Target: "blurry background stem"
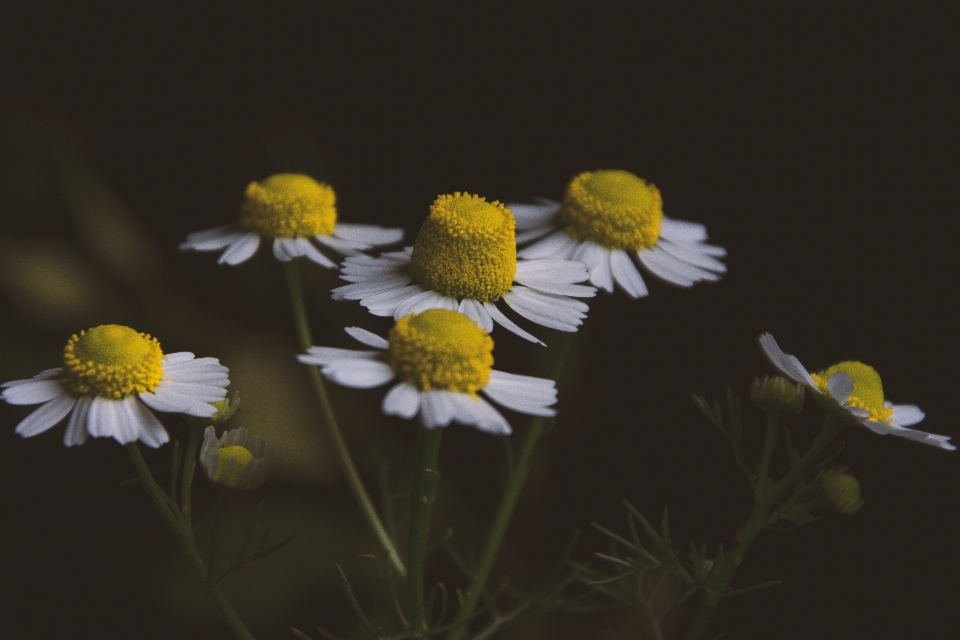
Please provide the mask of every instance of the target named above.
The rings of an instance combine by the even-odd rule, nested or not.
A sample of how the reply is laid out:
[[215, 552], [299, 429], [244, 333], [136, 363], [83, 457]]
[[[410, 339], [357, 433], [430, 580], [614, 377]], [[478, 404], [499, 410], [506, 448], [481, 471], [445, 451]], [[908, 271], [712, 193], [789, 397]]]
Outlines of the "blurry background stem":
[[192, 512], [191, 494], [192, 490], [192, 482], [194, 475], [197, 452], [204, 428], [204, 422], [198, 419], [188, 417], [187, 421], [190, 428], [190, 434], [183, 462], [183, 474], [181, 484], [181, 512], [183, 513], [186, 531], [192, 543], [193, 537]]
[[192, 533], [185, 522], [178, 521], [171, 510], [162, 491], [155, 482], [139, 450], [137, 441], [125, 445], [146, 491], [166, 524], [186, 555], [198, 578], [216, 605], [223, 619], [240, 640], [254, 640], [254, 637], [233, 609], [218, 587], [207, 582], [202, 560], [193, 544]]
[[[475, 573], [466, 593], [464, 602], [454, 623], [462, 623], [470, 618], [478, 605], [518, 501], [531, 466], [535, 448], [547, 425], [548, 417], [535, 417], [529, 426], [523, 447], [515, 465], [508, 478], [506, 487], [485, 544]], [[569, 333], [562, 344], [550, 377], [558, 383], [565, 364], [571, 352], [577, 333]], [[462, 640], [467, 636], [468, 630], [467, 625], [463, 624], [450, 633], [449, 640]]]
[[[407, 571], [389, 535], [381, 522], [353, 463], [338, 425], [318, 369], [314, 366], [308, 366], [308, 371], [324, 414], [324, 420], [335, 451], [350, 487], [365, 519], [386, 553], [394, 571], [402, 577], [406, 577]], [[304, 353], [313, 345], [296, 260], [282, 263], [288, 287], [296, 329], [301, 349]]]
[[414, 484], [411, 495], [411, 506], [408, 561], [409, 573], [406, 585], [407, 617], [413, 631], [427, 631], [427, 624], [424, 602], [424, 578], [432, 509], [440, 477], [437, 466], [443, 427], [429, 429], [420, 425], [417, 429], [415, 455]]

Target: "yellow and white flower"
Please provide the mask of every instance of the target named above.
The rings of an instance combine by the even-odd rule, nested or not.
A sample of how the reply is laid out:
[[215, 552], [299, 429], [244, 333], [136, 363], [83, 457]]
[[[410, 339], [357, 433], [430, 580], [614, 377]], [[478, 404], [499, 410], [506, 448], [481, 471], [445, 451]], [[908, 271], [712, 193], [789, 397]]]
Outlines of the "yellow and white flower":
[[217, 410], [213, 403], [225, 398], [229, 371], [214, 358], [196, 358], [188, 351], [163, 355], [157, 340], [148, 335], [120, 325], [101, 325], [72, 336], [64, 349], [64, 367], [43, 371], [32, 379], [7, 382], [0, 386], [3, 400], [11, 404], [22, 405], [43, 404], [18, 424], [15, 431], [23, 437], [32, 437], [51, 428], [69, 415], [63, 444], [70, 446], [83, 444], [88, 437], [112, 437], [122, 444], [138, 441], [155, 448], [169, 441], [168, 433], [150, 410], [181, 413], [198, 417], [211, 417]]
[[955, 446], [949, 443], [950, 437], [907, 428], [907, 426], [921, 422], [926, 414], [915, 405], [895, 405], [885, 400], [880, 376], [871, 366], [855, 361], [847, 361], [834, 365], [819, 373], [809, 373], [797, 358], [782, 351], [771, 334], [762, 334], [759, 339], [761, 347], [773, 365], [785, 375], [796, 382], [805, 386], [820, 397], [830, 399], [849, 413], [860, 424], [881, 435], [892, 434], [948, 450], [956, 450]]
[[346, 256], [402, 240], [403, 231], [371, 225], [338, 223], [334, 192], [331, 187], [302, 174], [275, 174], [260, 182], [252, 182], [247, 186], [238, 225], [228, 225], [189, 234], [186, 241], [179, 246], [180, 250], [209, 251], [224, 250], [217, 262], [222, 264], [237, 265], [251, 258], [259, 248], [262, 239], [273, 240], [273, 253], [278, 260], [285, 262], [298, 257], [305, 257], [324, 267], [335, 268], [337, 264], [318, 249], [312, 240], [327, 249]]
[[265, 482], [271, 461], [275, 452], [274, 448], [264, 440], [242, 428], [225, 431], [218, 440], [215, 427], [211, 425], [205, 429], [200, 454], [200, 461], [209, 479], [214, 483], [233, 489], [253, 490], [258, 488]]
[[319, 367], [322, 375], [336, 383], [353, 388], [373, 388], [398, 380], [382, 400], [383, 413], [410, 419], [418, 414], [425, 428], [445, 427], [453, 421], [472, 426], [489, 433], [510, 435], [511, 429], [506, 419], [478, 393], [511, 410], [537, 416], [555, 416], [556, 389], [554, 381], [493, 370], [493, 341], [486, 331], [465, 315], [446, 309], [430, 309], [421, 313], [408, 315], [398, 320], [386, 339], [357, 327], [346, 328], [346, 332], [356, 340], [375, 349], [362, 351], [325, 347], [311, 347], [306, 355], [296, 356], [300, 362]]
[[413, 246], [375, 258], [361, 255], [346, 257], [340, 278], [352, 283], [333, 290], [333, 298], [340, 300], [358, 300], [375, 315], [398, 318], [433, 308], [455, 310], [471, 318], [486, 331], [491, 331], [495, 322], [525, 339], [542, 344], [540, 340], [518, 326], [497, 308], [496, 302], [501, 299], [520, 315], [540, 325], [567, 332], [577, 331], [589, 307], [574, 297], [593, 297], [597, 291], [592, 287], [576, 284], [589, 278], [584, 265], [578, 262], [557, 259], [517, 260], [515, 222], [512, 213], [499, 202], [488, 202], [480, 196], [457, 192], [451, 195], [440, 195], [434, 202]]
[[538, 204], [508, 204], [517, 219], [517, 244], [534, 243], [518, 251], [518, 257], [526, 259], [571, 259], [581, 261], [587, 266], [592, 284], [608, 292], [613, 292], [614, 281], [632, 298], [647, 296], [648, 290], [634, 260], [655, 276], [672, 284], [687, 288], [700, 281], [716, 281], [727, 267], [717, 259], [726, 255], [725, 248], [706, 244], [707, 235], [704, 225], [671, 219], [663, 215], [661, 194], [655, 186], [624, 170], [599, 170], [579, 174], [570, 183], [562, 203], [541, 198]]

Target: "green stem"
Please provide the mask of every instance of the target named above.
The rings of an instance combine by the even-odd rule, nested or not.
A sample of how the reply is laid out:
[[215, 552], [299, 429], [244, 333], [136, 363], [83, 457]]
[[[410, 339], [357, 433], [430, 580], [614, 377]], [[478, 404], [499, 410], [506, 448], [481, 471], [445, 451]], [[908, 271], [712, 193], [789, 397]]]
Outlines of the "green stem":
[[[321, 377], [317, 368], [310, 365], [308, 371], [322, 409], [329, 436], [348, 483], [364, 517], [385, 552], [395, 572], [405, 578], [407, 572], [393, 542], [383, 525], [365, 489], [351, 458], [339, 427]], [[296, 329], [301, 348], [305, 353], [313, 344], [296, 261], [282, 262], [288, 288]]]
[[143, 484], [145, 490], [167, 526], [185, 554], [199, 580], [213, 600], [225, 622], [240, 640], [255, 640], [252, 634], [240, 619], [218, 587], [207, 583], [202, 560], [194, 546], [192, 536], [189, 529], [175, 517], [166, 503], [162, 490], [155, 482], [142, 456], [137, 443], [133, 442], [125, 446]]
[[206, 574], [206, 580], [209, 584], [215, 582], [215, 575], [216, 569], [218, 540], [224, 512], [225, 508], [227, 493], [227, 489], [219, 488], [211, 521], [211, 525], [209, 545], [209, 559]]
[[[478, 563], [477, 570], [472, 578], [465, 596], [464, 602], [453, 624], [463, 623], [468, 620], [473, 614], [480, 601], [495, 560], [499, 551], [531, 467], [534, 451], [548, 423], [548, 419], [543, 417], [535, 417], [528, 428], [521, 452], [512, 471], [508, 477], [507, 484]], [[572, 349], [576, 335], [572, 333], [567, 335], [559, 353], [551, 375], [553, 380], [558, 381]], [[468, 625], [463, 624], [449, 633], [448, 640], [463, 640], [468, 634]]]
[[698, 640], [706, 630], [709, 623], [746, 553], [758, 535], [767, 525], [770, 507], [806, 473], [826, 447], [845, 427], [844, 421], [828, 413], [823, 426], [810, 448], [800, 461], [792, 467], [785, 477], [757, 498], [749, 519], [737, 535], [738, 546], [735, 553], [730, 553], [723, 558], [723, 564], [713, 584], [708, 588], [695, 618], [684, 640]]
[[191, 541], [193, 540], [192, 509], [191, 499], [192, 491], [192, 481], [194, 476], [197, 453], [204, 428], [202, 423], [195, 419], [188, 419], [190, 434], [183, 464], [181, 487], [181, 510], [183, 514], [186, 529]]
[[416, 439], [414, 484], [411, 495], [411, 504], [408, 563], [409, 574], [406, 583], [407, 616], [412, 631], [427, 631], [427, 624], [424, 601], [425, 568], [429, 538], [431, 514], [440, 477], [437, 467], [441, 438], [443, 433], [443, 428], [428, 429], [419, 425]]
[[763, 454], [759, 468], [758, 473], [755, 499], [760, 500], [764, 498], [768, 481], [768, 476], [769, 466], [776, 441], [778, 417], [777, 413], [767, 413], [767, 429], [765, 438]]

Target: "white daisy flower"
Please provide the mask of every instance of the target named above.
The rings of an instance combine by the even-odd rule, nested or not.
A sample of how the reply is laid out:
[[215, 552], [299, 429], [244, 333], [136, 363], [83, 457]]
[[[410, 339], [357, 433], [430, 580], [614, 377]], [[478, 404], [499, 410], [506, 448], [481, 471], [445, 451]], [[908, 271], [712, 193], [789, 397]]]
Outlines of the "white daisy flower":
[[540, 325], [568, 332], [576, 331], [586, 316], [588, 305], [571, 297], [593, 297], [596, 288], [577, 284], [589, 278], [584, 265], [578, 262], [557, 259], [517, 260], [514, 216], [500, 202], [487, 202], [480, 196], [457, 192], [452, 195], [440, 195], [434, 202], [413, 246], [397, 252], [386, 253], [377, 258], [362, 255], [346, 257], [340, 277], [352, 283], [332, 290], [336, 300], [358, 300], [375, 315], [398, 318], [433, 308], [455, 310], [471, 318], [486, 331], [491, 331], [495, 322], [523, 338], [544, 345], [541, 341], [515, 324], [498, 309], [495, 303], [501, 298], [518, 314]]
[[211, 251], [224, 250], [217, 262], [221, 264], [237, 265], [250, 259], [257, 252], [262, 238], [273, 239], [273, 253], [277, 259], [284, 262], [303, 256], [324, 267], [336, 268], [336, 263], [319, 250], [311, 239], [326, 249], [347, 255], [398, 242], [402, 239], [403, 229], [390, 229], [372, 225], [338, 223], [334, 191], [330, 186], [300, 174], [276, 174], [260, 182], [251, 182], [246, 189], [244, 202], [241, 207], [239, 223], [189, 234], [186, 241], [179, 246], [180, 250]]
[[274, 448], [259, 436], [250, 434], [243, 428], [225, 431], [218, 440], [215, 427], [211, 425], [206, 428], [200, 454], [201, 463], [209, 479], [215, 483], [233, 489], [255, 490], [265, 482], [270, 464], [275, 452]]
[[464, 315], [447, 309], [430, 309], [418, 314], [411, 314], [398, 320], [386, 339], [357, 327], [346, 328], [346, 332], [356, 340], [375, 349], [364, 351], [325, 347], [311, 347], [306, 355], [297, 355], [298, 360], [305, 364], [318, 366], [322, 375], [336, 383], [353, 388], [374, 388], [399, 379], [382, 400], [383, 413], [410, 419], [419, 414], [425, 428], [445, 427], [453, 420], [493, 434], [511, 434], [511, 429], [505, 418], [478, 393], [511, 410], [539, 416], [555, 416], [556, 389], [554, 381], [493, 370], [493, 342], [488, 333]]
[[727, 267], [717, 259], [726, 255], [725, 248], [703, 243], [707, 238], [705, 226], [664, 217], [659, 189], [628, 172], [617, 170], [600, 170], [578, 174], [569, 184], [563, 203], [545, 199], [536, 204], [508, 204], [517, 221], [517, 243], [537, 242], [517, 252], [524, 259], [577, 259], [587, 266], [592, 284], [611, 293], [615, 282], [632, 298], [645, 297], [649, 292], [633, 259], [655, 276], [672, 284], [688, 288], [698, 281], [716, 281]]
[[127, 327], [118, 325], [101, 325], [71, 337], [64, 350], [64, 367], [47, 370], [30, 379], [3, 383], [2, 399], [11, 404], [22, 405], [43, 404], [18, 424], [15, 431], [23, 437], [32, 437], [49, 429], [69, 415], [63, 443], [68, 446], [82, 445], [88, 437], [112, 437], [122, 444], [138, 441], [155, 448], [169, 441], [168, 433], [150, 410], [181, 413], [199, 417], [211, 417], [217, 410], [212, 403], [225, 398], [229, 371], [214, 358], [195, 358], [192, 353], [182, 352], [164, 355], [156, 339]]
[[759, 339], [761, 347], [773, 365], [789, 378], [813, 391], [820, 398], [829, 398], [851, 414], [858, 423], [881, 435], [892, 434], [948, 450], [957, 449], [949, 441], [949, 437], [906, 428], [923, 420], [926, 414], [915, 405], [895, 405], [885, 400], [879, 374], [871, 366], [855, 361], [841, 362], [819, 373], [809, 373], [795, 356], [783, 353], [771, 334], [762, 334]]

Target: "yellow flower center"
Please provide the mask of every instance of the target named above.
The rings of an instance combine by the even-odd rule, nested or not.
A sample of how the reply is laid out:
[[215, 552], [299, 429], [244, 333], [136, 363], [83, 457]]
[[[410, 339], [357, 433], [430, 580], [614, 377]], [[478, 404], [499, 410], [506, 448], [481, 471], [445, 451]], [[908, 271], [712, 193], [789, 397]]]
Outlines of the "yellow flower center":
[[[219, 459], [217, 471], [213, 480], [232, 488], [239, 487], [244, 471], [253, 458], [252, 452], [240, 445], [219, 448], [217, 454]], [[236, 461], [229, 476], [224, 478], [225, 473], [230, 464], [231, 459]]]
[[388, 353], [389, 362], [399, 378], [421, 390], [449, 390], [473, 395], [487, 384], [493, 364], [492, 350], [494, 341], [468, 317], [453, 311], [442, 309], [432, 309], [417, 315], [411, 314], [400, 319], [390, 331]]
[[416, 282], [425, 288], [449, 297], [474, 299], [486, 302], [495, 301], [510, 290], [516, 271], [516, 248], [515, 221], [512, 213], [497, 201], [489, 203], [479, 196], [457, 192], [452, 195], [440, 195], [430, 207], [430, 214], [424, 222], [415, 242], [411, 259], [411, 270]]
[[855, 361], [846, 361], [835, 365], [819, 374], [810, 374], [822, 392], [829, 395], [828, 382], [833, 375], [839, 372], [843, 372], [850, 376], [854, 383], [853, 390], [845, 405], [869, 411], [870, 420], [889, 424], [893, 409], [884, 408], [884, 396], [880, 377], [876, 370], [868, 365]]
[[568, 186], [560, 213], [561, 224], [569, 235], [578, 240], [588, 240], [610, 249], [638, 250], [652, 247], [659, 238], [662, 216], [662, 198], [655, 186], [626, 171], [618, 170], [601, 170], [593, 172], [584, 172], [575, 177]]
[[73, 395], [96, 396], [119, 399], [135, 393], [154, 392], [163, 377], [163, 354], [157, 340], [148, 335], [120, 325], [101, 325], [72, 336], [64, 349], [64, 365], [61, 381]]
[[333, 234], [337, 216], [334, 192], [332, 188], [305, 175], [297, 174], [275, 174], [260, 182], [251, 182], [246, 189], [244, 202], [241, 207], [239, 227], [244, 231], [253, 232], [267, 238], [285, 238]]

